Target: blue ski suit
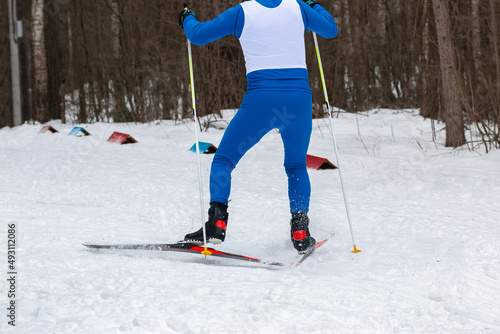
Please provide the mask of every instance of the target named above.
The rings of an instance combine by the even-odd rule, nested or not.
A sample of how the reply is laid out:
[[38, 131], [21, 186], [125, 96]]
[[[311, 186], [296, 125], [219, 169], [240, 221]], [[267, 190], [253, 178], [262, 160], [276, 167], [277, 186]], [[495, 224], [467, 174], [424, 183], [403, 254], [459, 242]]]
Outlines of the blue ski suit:
[[[311, 190], [309, 178], [306, 167], [306, 158], [312, 127], [312, 96], [305, 64], [305, 50], [301, 52], [291, 52], [286, 50], [302, 48], [305, 30], [309, 29], [326, 38], [334, 38], [337, 34], [337, 27], [333, 18], [320, 4], [312, 7], [299, 0], [272, 0], [254, 0], [241, 3], [227, 10], [214, 19], [201, 23], [191, 14], [184, 19], [184, 31], [190, 42], [196, 45], [203, 45], [233, 33], [239, 39], [244, 50], [247, 70], [247, 91], [239, 109], [227, 128], [212, 162], [210, 177], [210, 202], [228, 203], [231, 186], [231, 173], [244, 154], [257, 143], [266, 133], [276, 128], [280, 130], [284, 148], [284, 165], [288, 178], [288, 193], [291, 213], [308, 212]], [[260, 26], [266, 16], [272, 25], [277, 20], [284, 25], [290, 25], [290, 31], [299, 31], [294, 37], [299, 43], [284, 44], [280, 54], [257, 54], [273, 50], [274, 41], [277, 45], [290, 34], [287, 27], [276, 33], [272, 26], [266, 30]], [[288, 23], [283, 11], [277, 11], [286, 6], [293, 9], [298, 20]], [[304, 58], [300, 66], [287, 68], [287, 64], [295, 64], [292, 58]], [[259, 44], [266, 39], [272, 38], [268, 48]], [[244, 45], [244, 38], [252, 40], [250, 46]], [[261, 36], [251, 36], [259, 33]]]

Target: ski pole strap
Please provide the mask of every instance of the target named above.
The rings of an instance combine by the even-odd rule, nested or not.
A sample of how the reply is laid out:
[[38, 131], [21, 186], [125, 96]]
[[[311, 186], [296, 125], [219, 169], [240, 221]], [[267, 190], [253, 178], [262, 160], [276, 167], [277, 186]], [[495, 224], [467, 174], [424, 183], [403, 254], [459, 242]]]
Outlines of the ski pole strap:
[[184, 9], [180, 12], [179, 17], [179, 25], [182, 29], [183, 27], [183, 23], [186, 17], [190, 15], [194, 16], [195, 18], [195, 13], [191, 10], [187, 8], [187, 4], [185, 2], [184, 5]]

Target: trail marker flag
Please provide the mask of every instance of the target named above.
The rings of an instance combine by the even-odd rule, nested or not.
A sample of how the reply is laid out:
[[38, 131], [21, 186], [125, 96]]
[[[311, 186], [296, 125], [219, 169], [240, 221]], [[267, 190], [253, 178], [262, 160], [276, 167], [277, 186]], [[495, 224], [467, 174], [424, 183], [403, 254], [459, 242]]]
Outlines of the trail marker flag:
[[307, 155], [307, 168], [315, 169], [317, 170], [322, 169], [334, 169], [338, 168], [335, 165], [325, 158], [320, 157], [311, 155]]
[[45, 134], [48, 130], [49, 131], [52, 133], [57, 133], [58, 131], [51, 126], [46, 126], [42, 127], [42, 128], [39, 133]]
[[68, 136], [88, 136], [91, 134], [87, 131], [82, 127], [74, 127], [68, 134]]
[[[217, 151], [217, 147], [216, 147], [211, 143], [203, 142], [199, 142], [199, 148], [201, 153], [208, 154], [212, 154], [216, 152]], [[196, 152], [196, 142], [190, 149], [189, 151]]]
[[131, 136], [128, 134], [126, 134], [118, 132], [114, 132], [109, 138], [107, 141], [109, 142], [121, 144], [126, 144], [137, 143], [137, 140], [136, 140]]

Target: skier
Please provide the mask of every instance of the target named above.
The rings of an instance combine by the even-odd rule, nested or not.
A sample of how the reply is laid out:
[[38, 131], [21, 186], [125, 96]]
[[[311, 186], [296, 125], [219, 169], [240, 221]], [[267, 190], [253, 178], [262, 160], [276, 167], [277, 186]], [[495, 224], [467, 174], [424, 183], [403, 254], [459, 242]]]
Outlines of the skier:
[[[207, 241], [217, 245], [225, 240], [228, 217], [228, 206], [231, 184], [231, 172], [245, 153], [256, 144], [266, 133], [275, 128], [280, 130], [285, 152], [284, 165], [288, 180], [288, 192], [291, 216], [291, 240], [296, 250], [303, 253], [309, 248], [315, 245], [315, 239], [310, 235], [308, 214], [311, 188], [306, 166], [306, 156], [312, 128], [312, 96], [306, 67], [304, 33], [309, 29], [326, 38], [334, 38], [337, 34], [337, 27], [333, 18], [318, 2], [311, 0], [249, 0], [241, 3], [227, 10], [214, 19], [203, 23], [197, 20], [193, 11], [186, 8], [179, 14], [179, 23], [190, 42], [196, 45], [203, 45], [233, 33], [239, 40], [245, 57], [247, 77], [247, 90], [239, 110], [227, 128], [212, 162], [210, 177], [210, 198], [209, 219], [205, 224]], [[203, 228], [184, 237], [185, 242], [202, 244], [204, 240]]]

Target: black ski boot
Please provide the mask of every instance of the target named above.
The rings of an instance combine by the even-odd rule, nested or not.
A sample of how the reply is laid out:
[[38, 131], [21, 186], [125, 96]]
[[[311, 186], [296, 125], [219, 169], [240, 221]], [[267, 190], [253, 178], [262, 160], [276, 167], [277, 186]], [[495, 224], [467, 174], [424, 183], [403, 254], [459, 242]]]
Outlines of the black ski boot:
[[[228, 218], [227, 210], [228, 206], [224, 204], [217, 202], [212, 202], [208, 212], [209, 218], [205, 225], [207, 242], [215, 244], [220, 244], [224, 241], [225, 237]], [[188, 243], [199, 244], [203, 244], [204, 240], [203, 235], [203, 227], [197, 231], [186, 235], [184, 241]]]
[[296, 250], [301, 254], [305, 253], [310, 247], [314, 247], [316, 243], [315, 239], [312, 237], [310, 235], [308, 227], [309, 223], [309, 219], [306, 212], [302, 212], [300, 213], [292, 213], [291, 226], [291, 239]]

